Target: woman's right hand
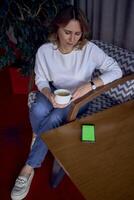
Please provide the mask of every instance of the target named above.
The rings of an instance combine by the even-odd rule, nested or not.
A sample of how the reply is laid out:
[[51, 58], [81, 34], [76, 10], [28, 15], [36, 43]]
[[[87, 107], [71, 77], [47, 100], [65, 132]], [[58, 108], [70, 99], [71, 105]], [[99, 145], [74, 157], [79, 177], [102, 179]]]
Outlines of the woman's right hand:
[[57, 104], [55, 101], [55, 95], [51, 92], [49, 88], [43, 88], [42, 92], [49, 100], [52, 104], [54, 108], [63, 108], [67, 106], [69, 104]]

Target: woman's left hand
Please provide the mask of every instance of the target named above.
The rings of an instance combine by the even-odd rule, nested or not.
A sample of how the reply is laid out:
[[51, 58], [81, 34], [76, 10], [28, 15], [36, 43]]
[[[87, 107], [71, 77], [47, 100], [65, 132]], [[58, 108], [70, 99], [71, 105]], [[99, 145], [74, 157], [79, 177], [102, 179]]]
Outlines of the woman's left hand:
[[92, 90], [90, 83], [83, 85], [77, 88], [73, 94], [72, 97], [72, 101], [73, 101], [81, 97], [82, 96], [83, 96], [87, 93]]

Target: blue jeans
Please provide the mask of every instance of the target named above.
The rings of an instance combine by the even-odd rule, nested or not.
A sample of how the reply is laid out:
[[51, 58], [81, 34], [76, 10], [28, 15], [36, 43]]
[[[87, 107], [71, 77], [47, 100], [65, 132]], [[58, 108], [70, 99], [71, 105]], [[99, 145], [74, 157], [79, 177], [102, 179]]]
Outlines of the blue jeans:
[[[68, 113], [71, 107], [71, 104], [64, 108], [54, 108], [50, 101], [41, 93], [39, 92], [37, 92], [36, 96], [36, 100], [34, 103], [33, 102], [29, 111], [30, 120], [33, 131], [36, 135], [37, 136], [35, 141], [30, 152], [27, 160], [26, 163], [34, 168], [36, 168], [40, 167], [48, 151], [48, 147], [47, 146], [41, 138], [40, 136], [41, 134], [42, 133], [51, 129], [53, 129], [67, 122], [67, 119]], [[79, 113], [84, 111], [87, 108], [88, 104], [81, 109]]]

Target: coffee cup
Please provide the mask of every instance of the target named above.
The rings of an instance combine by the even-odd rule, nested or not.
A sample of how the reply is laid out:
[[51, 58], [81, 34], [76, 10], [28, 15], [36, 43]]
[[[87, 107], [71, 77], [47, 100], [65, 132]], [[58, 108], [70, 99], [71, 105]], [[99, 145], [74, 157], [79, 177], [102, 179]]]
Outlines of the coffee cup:
[[65, 89], [58, 89], [54, 91], [55, 97], [55, 99], [56, 103], [61, 104], [68, 104], [70, 101], [72, 96], [69, 90]]

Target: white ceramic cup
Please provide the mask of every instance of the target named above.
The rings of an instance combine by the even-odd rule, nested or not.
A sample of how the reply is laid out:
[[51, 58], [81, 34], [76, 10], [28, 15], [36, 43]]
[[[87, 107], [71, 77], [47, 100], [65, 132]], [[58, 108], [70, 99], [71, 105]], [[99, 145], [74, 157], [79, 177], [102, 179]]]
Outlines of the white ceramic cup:
[[68, 104], [70, 101], [72, 96], [69, 90], [65, 89], [58, 89], [54, 91], [55, 97], [55, 99], [56, 103], [61, 104]]

